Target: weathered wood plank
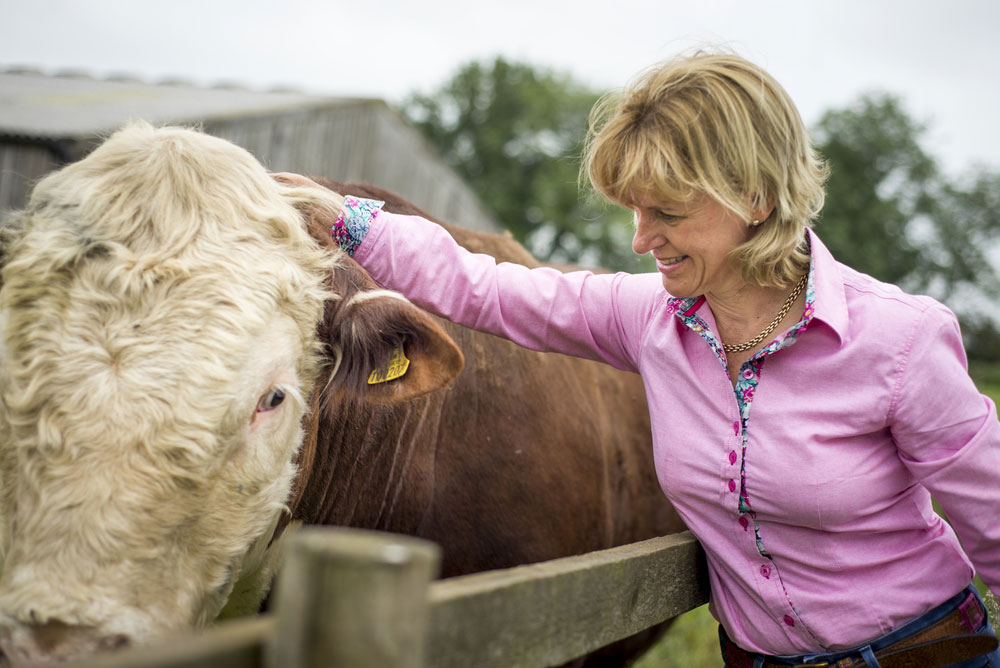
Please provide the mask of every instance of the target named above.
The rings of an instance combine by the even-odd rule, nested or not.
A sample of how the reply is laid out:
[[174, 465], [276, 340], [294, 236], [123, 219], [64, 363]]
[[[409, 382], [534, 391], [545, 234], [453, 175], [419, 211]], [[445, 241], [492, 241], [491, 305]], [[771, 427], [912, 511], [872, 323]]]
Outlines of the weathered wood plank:
[[125, 650], [83, 661], [61, 664], [66, 668], [263, 668], [263, 650], [267, 638], [272, 636], [275, 623], [273, 618], [267, 616], [227, 621], [200, 634], [180, 633], [164, 640], [158, 645]]
[[290, 544], [277, 585], [276, 606], [277, 624], [267, 652], [267, 665], [273, 668], [422, 668], [427, 626], [427, 590], [431, 579], [437, 576], [441, 549], [433, 543], [407, 536], [346, 529], [324, 529], [309, 527], [299, 531]]
[[427, 668], [541, 668], [562, 663], [699, 606], [707, 601], [707, 575], [700, 546], [689, 531], [594, 553], [509, 569], [465, 576], [434, 583], [430, 589], [431, 620]]
[[[707, 578], [701, 548], [689, 532], [559, 560], [426, 583], [432, 572], [427, 563], [417, 567], [424, 574], [413, 577], [403, 574], [412, 555], [394, 536], [329, 528], [304, 530], [298, 556], [286, 561], [282, 582], [275, 615], [225, 622], [202, 634], [180, 634], [157, 646], [130, 650], [66, 666], [72, 668], [289, 668], [293, 666], [445, 668], [539, 668], [557, 665], [697, 607], [707, 601]], [[362, 562], [374, 556], [376, 564], [373, 576]], [[426, 643], [426, 660], [421, 663], [421, 643]], [[324, 564], [333, 559], [332, 572]]]

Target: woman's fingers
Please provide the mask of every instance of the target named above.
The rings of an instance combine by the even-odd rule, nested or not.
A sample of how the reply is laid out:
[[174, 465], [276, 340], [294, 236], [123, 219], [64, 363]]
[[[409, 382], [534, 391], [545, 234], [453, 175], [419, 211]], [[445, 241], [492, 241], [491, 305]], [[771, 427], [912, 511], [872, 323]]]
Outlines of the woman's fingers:
[[324, 188], [311, 179], [296, 173], [285, 172], [271, 173], [272, 178], [282, 184], [294, 187], [305, 187]]

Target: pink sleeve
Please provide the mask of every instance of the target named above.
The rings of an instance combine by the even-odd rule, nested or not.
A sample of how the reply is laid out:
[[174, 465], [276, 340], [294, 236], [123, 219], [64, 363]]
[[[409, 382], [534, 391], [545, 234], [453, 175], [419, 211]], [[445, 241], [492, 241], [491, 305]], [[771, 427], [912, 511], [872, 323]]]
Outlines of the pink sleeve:
[[905, 464], [929, 490], [944, 510], [981, 578], [994, 593], [1000, 595], [1000, 427], [994, 402], [979, 393], [967, 372], [965, 355], [957, 321], [944, 306], [934, 305], [918, 321], [905, 366], [900, 370], [890, 419], [893, 436]]
[[490, 256], [472, 253], [459, 246], [442, 227], [419, 217], [382, 212], [373, 221], [370, 230], [353, 255], [380, 285], [398, 291], [423, 308], [462, 325], [506, 338], [533, 350], [558, 352], [605, 362], [621, 369], [636, 371], [641, 341], [653, 307], [664, 294], [658, 275], [598, 274], [582, 271], [565, 274], [550, 268], [529, 269], [518, 264], [498, 263]]

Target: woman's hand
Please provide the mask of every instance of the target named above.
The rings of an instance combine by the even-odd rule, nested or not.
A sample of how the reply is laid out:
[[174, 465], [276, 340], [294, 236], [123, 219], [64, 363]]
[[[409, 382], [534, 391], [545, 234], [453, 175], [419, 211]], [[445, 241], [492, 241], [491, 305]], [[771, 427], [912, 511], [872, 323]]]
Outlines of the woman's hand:
[[281, 172], [283, 173], [271, 173], [272, 178], [279, 183], [293, 189], [316, 189], [321, 191], [324, 195], [323, 199], [327, 200], [327, 208], [332, 210], [336, 217], [344, 207], [344, 196], [339, 193], [324, 186], [305, 176], [295, 173]]
[[302, 187], [310, 187], [328, 190], [308, 177], [295, 173], [283, 172], [279, 173], [271, 173], [272, 178], [284, 185], [295, 188]]
[[[271, 173], [272, 178], [280, 184], [290, 189], [289, 195], [294, 199], [302, 200], [295, 204], [305, 215], [307, 225], [315, 235], [318, 228], [322, 228], [329, 235], [338, 225], [342, 225], [341, 220], [345, 202], [344, 197], [340, 194], [316, 182], [309, 178], [296, 173]], [[332, 240], [340, 246], [342, 240], [335, 235]], [[319, 194], [308, 192], [319, 190], [323, 195], [315, 196]], [[300, 191], [300, 195], [296, 197], [295, 191]]]

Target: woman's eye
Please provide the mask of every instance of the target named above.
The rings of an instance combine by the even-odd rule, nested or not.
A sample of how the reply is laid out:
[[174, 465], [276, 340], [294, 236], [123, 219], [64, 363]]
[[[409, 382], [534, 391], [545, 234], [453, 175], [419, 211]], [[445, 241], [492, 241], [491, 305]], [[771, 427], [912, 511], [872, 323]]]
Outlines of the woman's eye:
[[266, 412], [276, 409], [285, 399], [285, 392], [279, 388], [273, 388], [261, 397], [256, 408], [257, 412]]

